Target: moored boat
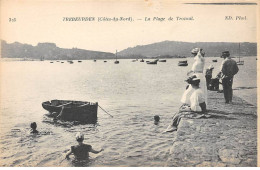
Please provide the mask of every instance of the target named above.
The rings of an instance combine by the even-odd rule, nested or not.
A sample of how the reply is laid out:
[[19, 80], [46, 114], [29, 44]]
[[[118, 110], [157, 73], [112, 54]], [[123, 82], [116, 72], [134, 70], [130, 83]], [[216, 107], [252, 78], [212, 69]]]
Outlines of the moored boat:
[[141, 58], [140, 62], [144, 62], [143, 58], [142, 60]]
[[166, 62], [166, 60], [159, 60], [159, 62]]
[[119, 64], [119, 61], [117, 59], [117, 49], [116, 51], [116, 55], [115, 53], [116, 59], [117, 60], [113, 63], [118, 64]]
[[212, 62], [217, 62], [217, 58], [216, 60], [212, 60]]
[[242, 60], [240, 60], [240, 42], [239, 45], [239, 61], [237, 61], [237, 65], [244, 65], [244, 61]]
[[59, 113], [61, 110], [63, 105], [64, 108], [62, 114], [61, 119], [68, 121], [78, 121], [83, 122], [92, 123], [96, 122], [97, 118], [98, 103], [97, 102], [95, 103], [83, 101], [63, 100], [50, 100], [52, 101], [47, 101], [42, 103], [42, 106], [43, 108], [51, 113], [55, 112]]
[[179, 61], [178, 66], [188, 66], [187, 60], [183, 60], [185, 61]]
[[158, 60], [153, 60], [155, 61], [148, 61], [147, 64], [157, 64]]

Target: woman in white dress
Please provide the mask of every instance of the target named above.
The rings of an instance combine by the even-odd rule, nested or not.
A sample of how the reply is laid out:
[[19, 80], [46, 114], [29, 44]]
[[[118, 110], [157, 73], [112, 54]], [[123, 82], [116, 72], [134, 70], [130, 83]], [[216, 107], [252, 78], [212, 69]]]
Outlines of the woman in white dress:
[[[205, 61], [204, 55], [206, 54], [202, 52], [202, 49], [198, 48], [196, 48], [191, 51], [191, 52], [194, 56], [194, 59], [195, 61], [190, 72], [187, 73], [188, 76], [196, 75], [196, 77], [200, 79], [200, 87], [204, 95], [205, 102], [207, 105], [207, 90], [205, 74], [203, 73], [204, 69]], [[184, 93], [181, 99], [181, 101], [183, 104], [187, 104], [190, 105], [190, 99], [192, 92], [193, 94], [194, 89], [193, 89], [190, 84], [189, 86]]]
[[168, 127], [165, 132], [169, 132], [177, 130], [177, 127], [182, 117], [195, 117], [199, 118], [200, 117], [205, 116], [206, 110], [206, 106], [207, 106], [205, 102], [204, 94], [201, 88], [200, 87], [200, 79], [194, 75], [191, 77], [189, 77], [186, 81], [189, 83], [190, 87], [193, 90], [190, 90], [191, 94], [189, 100], [189, 104], [185, 105], [182, 105], [178, 112], [174, 115], [172, 122]]

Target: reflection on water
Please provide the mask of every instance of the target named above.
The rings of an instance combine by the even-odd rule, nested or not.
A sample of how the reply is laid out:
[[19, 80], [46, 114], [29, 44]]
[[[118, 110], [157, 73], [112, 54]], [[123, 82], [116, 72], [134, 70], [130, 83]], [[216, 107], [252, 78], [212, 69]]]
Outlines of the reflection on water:
[[[193, 60], [188, 57], [189, 67], [177, 67], [178, 59], [170, 59], [165, 63], [159, 63], [155, 65], [149, 65], [139, 62], [131, 62], [131, 60], [122, 60], [119, 65], [115, 65], [112, 61], [104, 62], [83, 61], [82, 63], [66, 64], [55, 63], [51, 64], [47, 61], [2, 62], [1, 66], [4, 71], [1, 77], [1, 93], [0, 145], [1, 149], [0, 166], [164, 166], [168, 156], [169, 149], [173, 142], [174, 133], [162, 133], [170, 122], [173, 114], [180, 106], [180, 98], [186, 86], [184, 81], [186, 74], [191, 68]], [[54, 121], [42, 107], [40, 103], [53, 99], [64, 99], [97, 102], [114, 117], [113, 118], [101, 110], [98, 110], [98, 119], [96, 124], [83, 124], [76, 122]], [[84, 143], [92, 145], [96, 149], [104, 148], [104, 151], [98, 154], [90, 154], [90, 162], [79, 162], [64, 160], [66, 153], [72, 145], [76, 145], [75, 134], [80, 131], [85, 135]], [[244, 58], [245, 64], [240, 70], [234, 81], [234, 87], [256, 87], [256, 65], [255, 58]], [[31, 122], [37, 122], [39, 134], [35, 135], [29, 133]], [[207, 60], [206, 66], [213, 64], [216, 71], [221, 63], [211, 63], [212, 59]], [[161, 119], [158, 124], [154, 124], [154, 115], [159, 115]], [[239, 89], [240, 93], [245, 89]]]

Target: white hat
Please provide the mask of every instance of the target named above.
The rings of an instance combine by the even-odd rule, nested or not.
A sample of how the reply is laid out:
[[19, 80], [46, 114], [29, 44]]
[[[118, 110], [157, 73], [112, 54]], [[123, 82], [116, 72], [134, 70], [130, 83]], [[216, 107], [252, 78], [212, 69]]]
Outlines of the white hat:
[[199, 48], [195, 48], [194, 49], [193, 48], [191, 52], [192, 54], [196, 54], [201, 50]]
[[80, 139], [84, 139], [84, 134], [83, 134], [79, 132], [76, 134], [76, 140]]
[[211, 65], [207, 68], [210, 69], [214, 69], [214, 67], [215, 66]]

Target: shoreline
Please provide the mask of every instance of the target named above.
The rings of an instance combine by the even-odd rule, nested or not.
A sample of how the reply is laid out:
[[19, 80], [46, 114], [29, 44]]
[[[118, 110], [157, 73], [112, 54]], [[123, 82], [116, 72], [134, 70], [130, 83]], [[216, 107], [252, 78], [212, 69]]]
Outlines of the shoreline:
[[209, 104], [208, 111], [209, 118], [192, 119], [188, 118], [182, 118], [176, 132], [174, 132], [175, 139], [170, 151], [170, 155], [165, 166], [198, 167], [211, 167], [209, 166], [218, 167], [257, 167], [257, 107], [247, 102], [240, 97], [234, 96], [232, 104], [225, 104], [223, 93], [218, 93], [214, 91], [208, 91], [209, 97]]

